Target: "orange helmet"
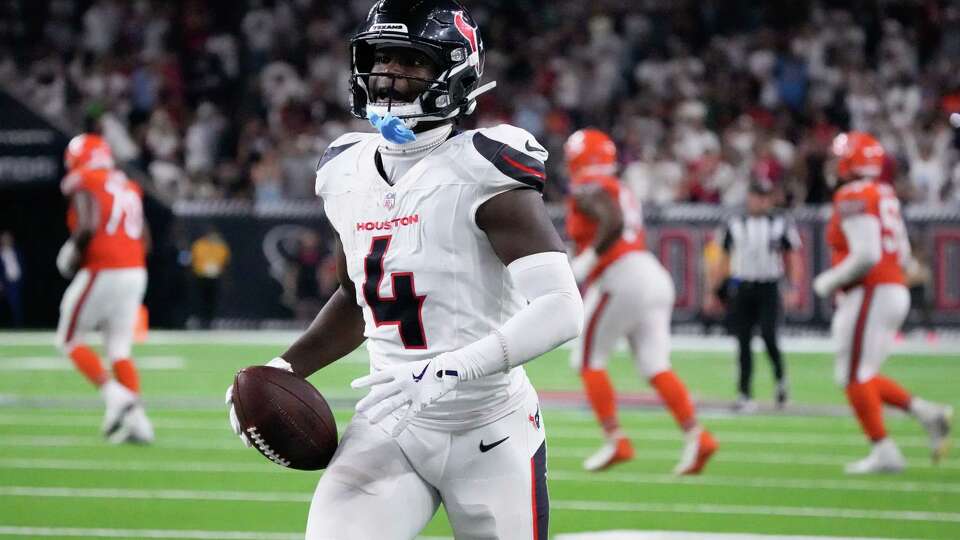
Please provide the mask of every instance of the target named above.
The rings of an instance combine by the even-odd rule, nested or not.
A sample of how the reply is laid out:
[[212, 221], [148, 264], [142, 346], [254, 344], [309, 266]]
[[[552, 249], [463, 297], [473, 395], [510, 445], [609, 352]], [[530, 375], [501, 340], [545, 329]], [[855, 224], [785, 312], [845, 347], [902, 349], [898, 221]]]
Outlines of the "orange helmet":
[[114, 162], [110, 148], [104, 139], [98, 135], [87, 133], [74, 136], [68, 144], [64, 154], [64, 164], [69, 172], [80, 168], [95, 169], [114, 168]]
[[885, 151], [878, 141], [871, 135], [864, 132], [852, 131], [837, 135], [834, 139], [832, 145], [832, 152], [837, 159], [836, 170], [838, 177], [845, 181], [863, 178], [876, 178], [881, 174], [885, 159]]
[[569, 174], [573, 176], [592, 173], [601, 174], [612, 174], [616, 172], [617, 152], [615, 144], [607, 134], [597, 129], [588, 128], [577, 131], [570, 135], [564, 145], [565, 160]]

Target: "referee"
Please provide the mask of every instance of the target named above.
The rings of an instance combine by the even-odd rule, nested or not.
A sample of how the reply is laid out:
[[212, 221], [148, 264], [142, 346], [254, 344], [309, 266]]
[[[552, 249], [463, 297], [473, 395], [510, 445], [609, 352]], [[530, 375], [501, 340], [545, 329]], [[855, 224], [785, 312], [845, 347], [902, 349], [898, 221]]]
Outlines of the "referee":
[[[725, 224], [719, 240], [724, 252], [720, 260], [720, 276], [726, 277], [727, 291], [714, 287], [711, 294], [729, 292], [730, 327], [737, 337], [739, 348], [739, 375], [737, 411], [752, 412], [758, 408], [752, 398], [752, 382], [753, 362], [751, 345], [754, 329], [758, 324], [772, 367], [776, 385], [775, 401], [778, 408], [782, 408], [787, 400], [787, 384], [782, 356], [777, 339], [777, 328], [781, 314], [781, 303], [779, 283], [784, 276], [784, 258], [787, 263], [791, 284], [799, 284], [801, 263], [798, 251], [800, 240], [796, 226], [789, 217], [773, 210], [773, 185], [767, 180], [752, 182], [747, 198], [746, 214], [733, 217]], [[792, 309], [800, 303], [796, 287], [789, 287], [785, 299], [788, 307]], [[716, 305], [719, 301], [716, 297], [708, 300]]]

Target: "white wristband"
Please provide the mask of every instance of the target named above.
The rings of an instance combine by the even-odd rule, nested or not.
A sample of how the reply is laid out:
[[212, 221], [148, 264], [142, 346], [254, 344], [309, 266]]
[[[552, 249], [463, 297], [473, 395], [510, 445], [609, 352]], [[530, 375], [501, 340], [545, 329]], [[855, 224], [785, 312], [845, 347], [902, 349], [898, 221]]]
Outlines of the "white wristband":
[[267, 367], [271, 367], [288, 371], [293, 373], [293, 368], [287, 361], [280, 357], [276, 357], [271, 360], [265, 364]]

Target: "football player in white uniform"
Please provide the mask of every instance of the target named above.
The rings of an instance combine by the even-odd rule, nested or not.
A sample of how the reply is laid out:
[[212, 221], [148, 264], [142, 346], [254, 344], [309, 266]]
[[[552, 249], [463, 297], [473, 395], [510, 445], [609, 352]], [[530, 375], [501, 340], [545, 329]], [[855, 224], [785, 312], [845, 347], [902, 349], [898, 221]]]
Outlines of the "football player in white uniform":
[[508, 125], [460, 132], [455, 120], [474, 111], [477, 96], [494, 85], [481, 85], [483, 47], [477, 27], [464, 7], [453, 0], [380, 0], [351, 42], [353, 113], [375, 125], [380, 133], [348, 133], [332, 143], [318, 164], [316, 190], [339, 239], [337, 252], [340, 287], [304, 334], [286, 352], [269, 363], [307, 377], [366, 342], [372, 373], [353, 382], [353, 387], [372, 389], [362, 400], [314, 494], [307, 524], [307, 539], [413, 539], [443, 504], [457, 538], [547, 539], [548, 509], [544, 426], [537, 397], [521, 365], [579, 335], [584, 307], [560, 238], [541, 201], [547, 152], [529, 133]]

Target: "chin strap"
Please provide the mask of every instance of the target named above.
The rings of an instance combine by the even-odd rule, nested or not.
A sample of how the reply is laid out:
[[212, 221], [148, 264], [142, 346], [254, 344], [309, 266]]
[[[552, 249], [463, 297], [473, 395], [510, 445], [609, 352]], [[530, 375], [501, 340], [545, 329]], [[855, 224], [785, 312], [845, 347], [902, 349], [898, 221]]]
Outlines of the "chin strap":
[[412, 130], [399, 118], [387, 113], [382, 117], [374, 111], [368, 111], [368, 118], [370, 122], [381, 134], [388, 142], [395, 144], [402, 144], [414, 141], [416, 140], [416, 136]]

